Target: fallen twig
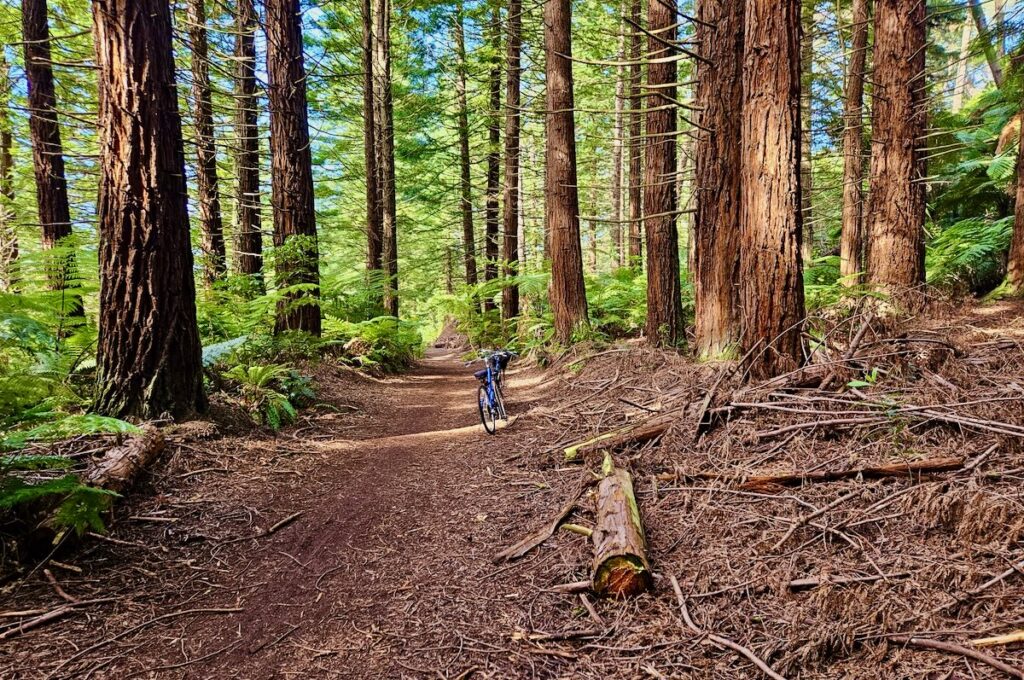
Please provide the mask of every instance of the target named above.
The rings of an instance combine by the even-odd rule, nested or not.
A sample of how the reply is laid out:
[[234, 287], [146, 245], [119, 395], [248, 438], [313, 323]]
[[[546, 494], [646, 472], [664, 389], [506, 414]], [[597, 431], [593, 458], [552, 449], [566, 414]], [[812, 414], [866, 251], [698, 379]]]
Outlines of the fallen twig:
[[799, 528], [838, 506], [844, 502], [862, 494], [864, 489], [857, 489], [838, 498], [816, 511], [801, 517], [794, 522], [783, 536], [772, 546], [771, 551], [774, 552], [784, 545], [795, 532]]
[[566, 517], [571, 513], [577, 502], [587, 488], [596, 481], [588, 474], [582, 479], [575, 492], [560, 509], [544, 526], [528, 535], [518, 542], [497, 554], [493, 559], [494, 563], [518, 559], [534, 548], [538, 546], [552, 536]]
[[1024, 671], [1014, 667], [980, 651], [968, 648], [954, 643], [909, 635], [903, 635], [890, 638], [892, 642], [920, 648], [937, 650], [960, 655], [986, 664], [1012, 677], [1024, 680]]

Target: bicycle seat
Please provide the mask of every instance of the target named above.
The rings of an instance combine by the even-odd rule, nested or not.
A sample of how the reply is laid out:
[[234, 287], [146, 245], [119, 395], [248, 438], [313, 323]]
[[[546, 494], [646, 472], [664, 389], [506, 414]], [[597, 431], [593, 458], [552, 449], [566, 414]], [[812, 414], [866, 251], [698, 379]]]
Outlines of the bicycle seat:
[[474, 375], [475, 378], [482, 381], [486, 379], [487, 370], [486, 368], [475, 372]]

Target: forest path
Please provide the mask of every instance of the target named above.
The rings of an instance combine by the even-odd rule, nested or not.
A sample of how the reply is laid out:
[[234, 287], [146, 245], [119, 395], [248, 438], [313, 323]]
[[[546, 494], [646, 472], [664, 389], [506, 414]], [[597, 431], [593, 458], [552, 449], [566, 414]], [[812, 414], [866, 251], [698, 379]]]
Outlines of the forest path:
[[[22, 677], [143, 677], [232, 678], [449, 676], [433, 659], [422, 669], [401, 658], [439, 657], [455, 620], [490, 616], [495, 605], [470, 596], [483, 585], [477, 578], [493, 570], [491, 559], [510, 527], [488, 522], [517, 492], [492, 472], [528, 432], [526, 417], [491, 438], [481, 429], [475, 407], [476, 380], [454, 353], [433, 350], [402, 376], [378, 380], [327, 369], [340, 381], [320, 380], [319, 398], [329, 404], [272, 440], [230, 436], [208, 443], [218, 451], [212, 461], [201, 458], [196, 444], [182, 444], [153, 489], [127, 501], [112, 528], [111, 541], [96, 543], [92, 556], [81, 556], [82, 587], [74, 577], [60, 579], [67, 589], [92, 598], [114, 595], [125, 601], [98, 615], [103, 625], [70, 618], [22, 640], [36, 644], [17, 650], [0, 646], [0, 668], [9, 653]], [[537, 371], [511, 371], [509, 382], [509, 412], [519, 413], [546, 387]], [[449, 647], [457, 652], [463, 635], [478, 635], [481, 628], [472, 626]], [[226, 474], [191, 474], [215, 467]], [[42, 582], [35, 595], [52, 597]], [[168, 524], [145, 522], [167, 516]]]

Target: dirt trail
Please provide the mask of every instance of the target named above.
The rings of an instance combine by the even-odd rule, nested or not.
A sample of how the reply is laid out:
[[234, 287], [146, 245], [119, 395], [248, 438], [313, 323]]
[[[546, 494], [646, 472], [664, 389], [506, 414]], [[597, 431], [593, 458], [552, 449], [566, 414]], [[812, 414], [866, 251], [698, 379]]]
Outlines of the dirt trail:
[[[322, 387], [320, 397], [342, 409], [332, 408], [270, 441], [228, 437], [206, 444], [182, 443], [162, 476], [125, 503], [108, 539], [66, 559], [83, 569], [82, 575], [58, 572], [64, 588], [82, 598], [115, 597], [115, 604], [87, 610], [0, 646], [1, 677], [227, 677], [250, 678], [447, 676], [430, 658], [421, 670], [401, 657], [417, 657], [418, 635], [443, 640], [452, 632], [443, 619], [462, 616], [448, 599], [475, 588], [468, 571], [491, 571], [490, 558], [497, 548], [487, 517], [494, 514], [493, 469], [527, 433], [526, 419], [490, 438], [482, 431], [474, 407], [476, 380], [456, 356], [434, 349], [406, 375], [379, 381], [351, 376]], [[537, 379], [511, 372], [509, 410], [523, 412]], [[18, 588], [13, 599], [36, 604], [54, 597], [43, 582]], [[302, 514], [267, 536], [269, 527], [297, 513]], [[479, 616], [488, 603], [472, 605]]]

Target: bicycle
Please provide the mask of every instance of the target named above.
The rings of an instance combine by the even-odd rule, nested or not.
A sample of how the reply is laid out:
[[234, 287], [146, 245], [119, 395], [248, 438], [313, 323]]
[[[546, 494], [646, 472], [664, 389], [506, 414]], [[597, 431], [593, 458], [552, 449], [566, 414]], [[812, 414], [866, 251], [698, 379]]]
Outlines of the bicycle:
[[498, 420], [508, 420], [502, 389], [504, 371], [508, 364], [516, 354], [508, 350], [498, 350], [494, 351], [481, 351], [482, 359], [485, 363], [485, 367], [473, 374], [480, 382], [478, 389], [478, 407], [481, 421], [487, 434], [495, 434]]

